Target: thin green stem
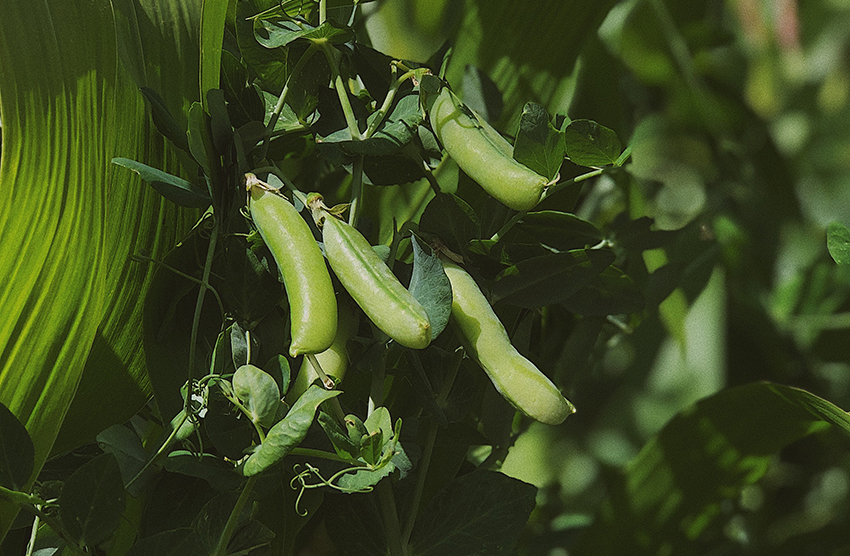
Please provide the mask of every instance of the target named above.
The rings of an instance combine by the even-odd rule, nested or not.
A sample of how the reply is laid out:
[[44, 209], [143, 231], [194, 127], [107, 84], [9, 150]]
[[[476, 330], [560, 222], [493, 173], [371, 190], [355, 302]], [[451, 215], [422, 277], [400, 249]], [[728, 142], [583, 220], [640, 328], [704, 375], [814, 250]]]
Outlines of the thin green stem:
[[364, 159], [362, 155], [355, 158], [352, 171], [351, 192], [351, 199], [349, 209], [348, 223], [352, 226], [356, 227], [359, 218], [360, 206], [362, 202], [363, 190], [363, 165]]
[[25, 556], [32, 556], [34, 550], [35, 544], [37, 537], [38, 527], [40, 522], [40, 518], [37, 514], [34, 518], [32, 527], [31, 531], [31, 535], [27, 545]]
[[[423, 453], [418, 466], [416, 487], [411, 497], [406, 523], [402, 535], [402, 546], [408, 546], [414, 528], [425, 485], [439, 427], [436, 419], [431, 419], [424, 444]], [[454, 359], [449, 367], [449, 372], [442, 385], [436, 401], [441, 408], [445, 406], [463, 359], [463, 349], [458, 349], [454, 355]]]
[[384, 384], [385, 377], [386, 355], [385, 350], [378, 363], [377, 367], [373, 370], [367, 409], [367, 418], [379, 407], [383, 404]]
[[[562, 182], [557, 183], [549, 187], [541, 201], [546, 198], [569, 186], [600, 175], [606, 172], [619, 167], [620, 166], [610, 166], [603, 168], [598, 168], [589, 172]], [[527, 211], [520, 211], [514, 215], [511, 219], [496, 232], [492, 235], [490, 239], [498, 242], [505, 237], [508, 231], [514, 227], [527, 213]], [[625, 159], [622, 155], [620, 159]], [[631, 150], [627, 149], [628, 153]]]
[[401, 537], [400, 527], [394, 495], [390, 483], [386, 480], [382, 480], [376, 486], [380, 502], [385, 528], [390, 556], [406, 556], [407, 553]]
[[[179, 270], [159, 260], [143, 255], [131, 255], [131, 260], [139, 262], [149, 262], [161, 266], [174, 274], [199, 285], [203, 285], [203, 281]], [[225, 311], [224, 306], [221, 298], [216, 289], [209, 285], [207, 287], [215, 297], [223, 318]]]
[[323, 24], [327, 19], [327, 0], [319, 0], [319, 25]]
[[348, 91], [346, 86], [340, 73], [338, 64], [332, 47], [326, 40], [315, 44], [319, 44], [327, 59], [331, 70], [333, 83], [339, 99], [347, 124], [352, 140], [358, 141], [363, 138], [360, 131], [351, 105], [348, 96]]
[[218, 238], [220, 225], [217, 217], [213, 216], [214, 219], [206, 257], [202, 280], [195, 307], [190, 338], [188, 369], [188, 383], [190, 392], [186, 397], [184, 410], [185, 409], [187, 415], [191, 413], [191, 392], [193, 380], [193, 374], [196, 355], [197, 339], [199, 330], [201, 314], [207, 289], [209, 288], [209, 279]]
[[[188, 418], [189, 413], [184, 408], [182, 417], [178, 423], [173, 429], [168, 437], [162, 445], [157, 450], [145, 463], [140, 471], [125, 485], [125, 489], [129, 490], [136, 480], [140, 478], [145, 471], [149, 468], [158, 457], [160, 457], [169, 446], [180, 430]], [[191, 399], [191, 395], [187, 395], [187, 399]]]
[[227, 547], [236, 529], [240, 515], [249, 498], [258, 477], [256, 475], [249, 478], [245, 484], [229, 516], [212, 556], [225, 556]]
[[263, 146], [260, 152], [260, 158], [265, 158], [268, 148], [268, 143], [274, 131], [275, 126], [279, 118], [285, 104], [286, 99], [290, 90], [290, 85], [294, 79], [298, 76], [317, 49], [314, 43], [311, 43], [305, 52], [301, 56], [293, 69], [287, 77], [285, 83], [266, 128], [263, 140]]

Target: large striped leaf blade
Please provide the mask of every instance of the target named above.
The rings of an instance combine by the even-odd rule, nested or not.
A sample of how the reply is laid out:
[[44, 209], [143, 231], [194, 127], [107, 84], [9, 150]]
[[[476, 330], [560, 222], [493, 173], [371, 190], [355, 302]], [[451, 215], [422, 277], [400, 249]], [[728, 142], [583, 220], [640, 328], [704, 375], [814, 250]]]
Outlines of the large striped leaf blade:
[[[116, 51], [109, 3], [67, 0], [34, 3], [18, 0], [0, 2], [0, 114], [3, 124], [2, 154], [0, 158], [0, 184], [4, 206], [0, 214], [0, 275], [5, 279], [0, 294], [0, 399], [26, 427], [34, 443], [36, 473], [47, 457], [76, 388], [103, 310], [105, 300], [104, 245], [107, 176], [109, 159], [103, 147], [108, 142], [110, 114], [115, 111]], [[0, 507], [0, 539], [4, 535], [18, 509], [5, 504]]]
[[[54, 448], [56, 454], [94, 439], [95, 435], [112, 425], [126, 421], [149, 399], [152, 391], [147, 374], [142, 344], [142, 303], [156, 269], [154, 264], [133, 262], [130, 256], [145, 252], [152, 258], [161, 260], [185, 234], [199, 216], [199, 211], [181, 209], [166, 200], [126, 169], [110, 164], [106, 235], [108, 258], [106, 262], [107, 305], [78, 389]], [[201, 3], [196, 0], [113, 0], [119, 61], [117, 90], [119, 111], [114, 112], [114, 128], [124, 130], [115, 140], [112, 156], [127, 157], [188, 179], [196, 171], [180, 152], [153, 125], [141, 88], [146, 87], [155, 90], [180, 127], [186, 129], [188, 105], [200, 97], [198, 81], [198, 31], [200, 27]]]

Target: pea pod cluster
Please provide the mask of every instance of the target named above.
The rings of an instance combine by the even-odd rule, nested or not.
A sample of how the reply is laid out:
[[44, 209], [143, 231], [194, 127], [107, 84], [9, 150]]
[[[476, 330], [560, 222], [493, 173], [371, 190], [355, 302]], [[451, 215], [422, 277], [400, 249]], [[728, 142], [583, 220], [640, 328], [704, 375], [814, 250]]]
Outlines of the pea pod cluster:
[[374, 324], [391, 338], [403, 346], [415, 349], [422, 349], [428, 346], [431, 340], [431, 325], [425, 309], [399, 281], [387, 265], [383, 262], [363, 235], [352, 226], [328, 213], [322, 208], [320, 196], [315, 195], [314, 218], [323, 223], [323, 238], [325, 254], [332, 269], [350, 295]]
[[513, 158], [513, 148], [498, 132], [471, 109], [466, 106], [445, 86], [429, 104], [429, 120], [432, 128], [450, 157], [456, 161], [459, 167], [493, 197], [514, 210], [525, 211], [532, 209], [540, 200], [550, 181]]
[[472, 277], [462, 268], [445, 257], [441, 257], [442, 264], [452, 286], [452, 322], [469, 354], [476, 360], [489, 377], [500, 394], [523, 413], [543, 423], [555, 425], [564, 421], [575, 409], [551, 381], [530, 361], [519, 353], [512, 344], [506, 330]]
[[332, 282], [323, 256], [307, 223], [288, 200], [252, 174], [247, 174], [246, 182], [250, 195], [249, 207], [253, 222], [272, 254], [281, 272], [290, 306], [291, 340], [289, 351], [291, 356], [320, 353], [331, 346], [337, 331], [337, 304]]

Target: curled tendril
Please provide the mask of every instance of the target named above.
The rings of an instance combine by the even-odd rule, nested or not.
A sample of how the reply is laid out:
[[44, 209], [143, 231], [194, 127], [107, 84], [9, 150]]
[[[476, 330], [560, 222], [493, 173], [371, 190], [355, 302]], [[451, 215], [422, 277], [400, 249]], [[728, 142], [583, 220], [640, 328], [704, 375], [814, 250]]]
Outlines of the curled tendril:
[[[328, 479], [325, 479], [318, 468], [306, 463], [304, 470], [299, 472], [300, 464], [293, 465], [293, 470], [297, 474], [290, 480], [290, 487], [294, 490], [299, 490], [295, 503], [295, 510], [298, 515], [305, 518], [309, 512], [298, 509], [303, 493], [308, 489], [327, 487], [349, 494], [354, 493], [364, 493], [373, 491], [373, 486], [368, 486], [360, 488], [354, 488], [342, 487], [336, 483], [342, 476], [351, 472], [357, 472], [362, 470], [371, 471], [375, 469], [370, 466], [353, 466], [337, 472]], [[314, 475], [318, 482], [312, 483], [308, 483], [308, 478]]]

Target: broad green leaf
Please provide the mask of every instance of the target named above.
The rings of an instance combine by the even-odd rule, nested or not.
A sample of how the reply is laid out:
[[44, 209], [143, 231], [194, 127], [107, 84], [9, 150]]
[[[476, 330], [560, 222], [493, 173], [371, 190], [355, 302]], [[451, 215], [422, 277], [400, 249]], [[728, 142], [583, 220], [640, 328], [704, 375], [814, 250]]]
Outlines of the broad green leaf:
[[367, 120], [367, 126], [377, 126], [375, 133], [369, 138], [362, 140], [352, 140], [348, 128], [341, 129], [321, 139], [321, 143], [337, 143], [347, 153], [356, 155], [381, 156], [394, 154], [411, 141], [417, 133], [417, 128], [423, 120], [423, 116], [419, 106], [419, 96], [414, 93], [408, 93], [397, 100], [388, 115], [378, 124], [380, 114], [376, 111]]
[[614, 164], [619, 159], [622, 148], [616, 133], [610, 129], [590, 120], [579, 119], [571, 121], [565, 131], [565, 143], [566, 153], [570, 160], [577, 165], [589, 167], [596, 167]]
[[208, 482], [212, 487], [221, 492], [231, 491], [240, 487], [245, 480], [234, 471], [233, 466], [220, 458], [209, 454], [196, 454], [183, 450], [174, 450], [164, 460], [164, 466], [167, 471], [200, 478]]
[[274, 422], [281, 400], [280, 391], [277, 383], [273, 377], [261, 369], [253, 365], [242, 365], [235, 372], [232, 379], [233, 391], [250, 413], [251, 419], [265, 427], [270, 427]]
[[569, 213], [554, 211], [539, 211], [526, 214], [516, 227], [518, 231], [526, 233], [544, 245], [563, 251], [593, 246], [602, 241], [603, 235], [596, 226]]
[[850, 265], [850, 229], [838, 222], [834, 222], [829, 224], [827, 231], [827, 244], [830, 254], [837, 264], [844, 266]]
[[176, 147], [188, 152], [188, 143], [186, 129], [181, 127], [166, 105], [161, 96], [155, 91], [148, 87], [141, 87], [140, 90], [148, 102], [151, 109], [151, 117], [156, 128], [161, 134], [172, 142]]
[[0, 486], [13, 490], [24, 491], [33, 471], [34, 463], [34, 449], [33, 444], [25, 428], [10, 410], [0, 403]]
[[545, 108], [535, 103], [527, 103], [524, 108], [520, 120], [519, 130], [514, 145], [513, 157], [518, 161], [538, 173], [550, 179], [554, 179], [558, 173], [563, 162], [566, 148], [564, 134], [558, 130], [551, 124], [549, 115]]
[[97, 435], [96, 440], [99, 446], [104, 452], [112, 454], [118, 463], [124, 485], [135, 477], [138, 472], [142, 470], [148, 457], [141, 440], [134, 430], [123, 425], [113, 425]]
[[703, 400], [676, 416], [641, 451], [624, 469], [620, 478], [609, 486], [610, 496], [576, 548], [575, 554], [601, 556], [634, 553], [653, 554], [662, 549], [672, 554], [686, 553], [696, 537], [720, 515], [723, 501], [738, 496], [742, 488], [759, 480], [767, 471], [776, 452], [793, 442], [833, 424], [850, 434], [850, 415], [829, 402], [803, 390], [770, 383], [754, 383], [725, 390]]
[[210, 106], [207, 96], [208, 91], [219, 89], [220, 83], [221, 57], [227, 11], [232, 0], [203, 0], [201, 12], [200, 37], [200, 86], [199, 95], [204, 103], [205, 109], [210, 110]]
[[288, 359], [283, 355], [280, 354], [273, 357], [263, 366], [263, 370], [274, 378], [278, 385], [281, 396], [287, 393], [289, 389], [291, 377], [291, 372]]
[[59, 500], [62, 522], [71, 538], [83, 545], [94, 546], [108, 539], [119, 525], [125, 504], [125, 493], [118, 464], [113, 454], [103, 454], [86, 463], [71, 475], [65, 483]]
[[[220, 494], [208, 502], [194, 519], [192, 526], [204, 549], [204, 554], [216, 554], [215, 550], [236, 503], [239, 493], [235, 492], [229, 492]], [[268, 545], [274, 535], [270, 530], [251, 518], [251, 504], [246, 504], [237, 517], [235, 534], [227, 545], [226, 554], [249, 554], [251, 550], [260, 546]], [[246, 531], [250, 533], [246, 535], [239, 535], [239, 530]]]
[[562, 302], [563, 306], [574, 313], [586, 316], [602, 316], [640, 312], [644, 307], [644, 298], [642, 293], [631, 278], [621, 270], [611, 265], [586, 285]]
[[251, 446], [256, 434], [255, 430], [249, 419], [233, 406], [231, 402], [224, 397], [222, 393], [215, 389], [211, 391], [207, 412], [203, 420], [204, 429], [213, 444], [219, 452], [234, 461], [243, 458]]
[[314, 419], [316, 411], [323, 402], [339, 395], [342, 391], [331, 391], [325, 390], [315, 385], [311, 385], [305, 393], [301, 395], [284, 418], [270, 429], [265, 439], [249, 457], [242, 466], [242, 473], [249, 477], [258, 474], [279, 462], [295, 447], [303, 440]]
[[612, 251], [587, 249], [545, 255], [528, 259], [506, 269], [498, 275], [492, 288], [493, 302], [501, 301], [522, 307], [535, 308], [565, 300], [590, 282], [607, 268], [616, 259]]
[[[103, 276], [109, 297], [77, 391], [53, 449], [55, 454], [93, 440], [96, 434], [113, 424], [124, 422], [146, 403], [152, 391], [145, 371], [145, 358], [142, 349], [142, 303], [156, 266], [132, 260], [131, 256], [144, 252], [155, 259], [160, 258], [179, 241], [198, 218], [198, 213], [166, 202], [152, 189], [141, 185], [136, 175], [109, 164], [107, 221], [105, 252], [110, 254], [104, 268], [90, 270]], [[191, 100], [198, 97], [198, 44], [199, 12], [196, 0], [144, 0], [137, 2], [114, 0], [111, 4], [117, 38], [105, 25], [92, 32], [109, 33], [109, 42], [117, 45], [120, 61], [112, 120], [96, 119], [118, 143], [106, 152], [108, 158], [119, 156], [140, 161], [174, 175], [193, 178], [196, 167], [186, 154], [163, 142], [161, 134], [151, 125], [140, 87], [148, 87], [157, 91], [182, 130], [186, 129], [186, 110]], [[64, 40], [61, 48], [65, 54], [76, 57], [76, 40]], [[76, 184], [90, 194], [93, 181], [84, 179]], [[89, 134], [101, 150], [105, 145], [97, 133]], [[63, 20], [62, 27], [73, 28], [70, 20]], [[76, 32], [89, 33], [86, 27], [79, 27]], [[79, 45], [89, 57], [87, 46]], [[82, 264], [82, 258], [77, 257], [74, 264]], [[33, 66], [29, 64], [26, 71], [33, 72]]]
[[143, 538], [136, 542], [127, 553], [126, 556], [203, 556], [207, 554], [203, 549], [199, 538], [193, 529], [187, 527], [185, 528], [163, 531]]
[[431, 325], [432, 341], [443, 331], [448, 323], [451, 312], [452, 294], [451, 285], [437, 256], [431, 252], [430, 247], [425, 250], [420, 245], [414, 235], [411, 239], [413, 249], [414, 259], [413, 270], [410, 283], [410, 292], [424, 307]]
[[514, 554], [516, 544], [535, 505], [536, 487], [497, 472], [480, 470], [455, 478], [433, 497], [418, 519], [411, 540], [414, 555], [421, 556], [507, 556]]
[[317, 421], [323, 429], [338, 455], [353, 460], [358, 458], [360, 454], [359, 448], [349, 439], [347, 431], [343, 430], [333, 417], [329, 414], [325, 412], [320, 412]]
[[312, 41], [326, 41], [332, 44], [346, 43], [353, 35], [351, 29], [330, 20], [325, 22], [318, 27], [314, 27], [298, 19], [286, 18], [271, 19], [267, 18], [260, 18], [254, 25], [254, 35], [260, 44], [269, 49], [285, 46], [298, 39], [304, 39]]
[[569, 105], [574, 65], [588, 38], [592, 37], [616, 0], [578, 0], [567, 2], [536, 3], [526, 9], [517, 9], [516, 3], [509, 0], [476, 1], [469, 3], [455, 36], [453, 51], [446, 74], [447, 81], [455, 86], [461, 85], [467, 66], [472, 65], [491, 77], [503, 95], [504, 106], [498, 129], [509, 129], [509, 122], [517, 122], [524, 105], [530, 101], [540, 104], [551, 113], [566, 113]]
[[[250, 18], [262, 10], [255, 0], [237, 2], [236, 29], [237, 40], [240, 52], [248, 68], [256, 72], [263, 81], [272, 89], [281, 90], [286, 83], [290, 68], [289, 63], [290, 49], [267, 49], [258, 43], [254, 34], [254, 24]], [[295, 61], [290, 62], [294, 65]]]
[[442, 194], [436, 196], [430, 201], [420, 219], [420, 232], [436, 236], [451, 250], [461, 255], [465, 247], [470, 240], [479, 238], [481, 234], [481, 224], [473, 209], [461, 198], [451, 194]]
[[129, 169], [137, 173], [141, 178], [166, 199], [180, 206], [192, 208], [206, 208], [211, 202], [210, 196], [206, 190], [200, 190], [188, 181], [142, 163], [124, 158], [119, 157], [112, 159], [112, 163]]

